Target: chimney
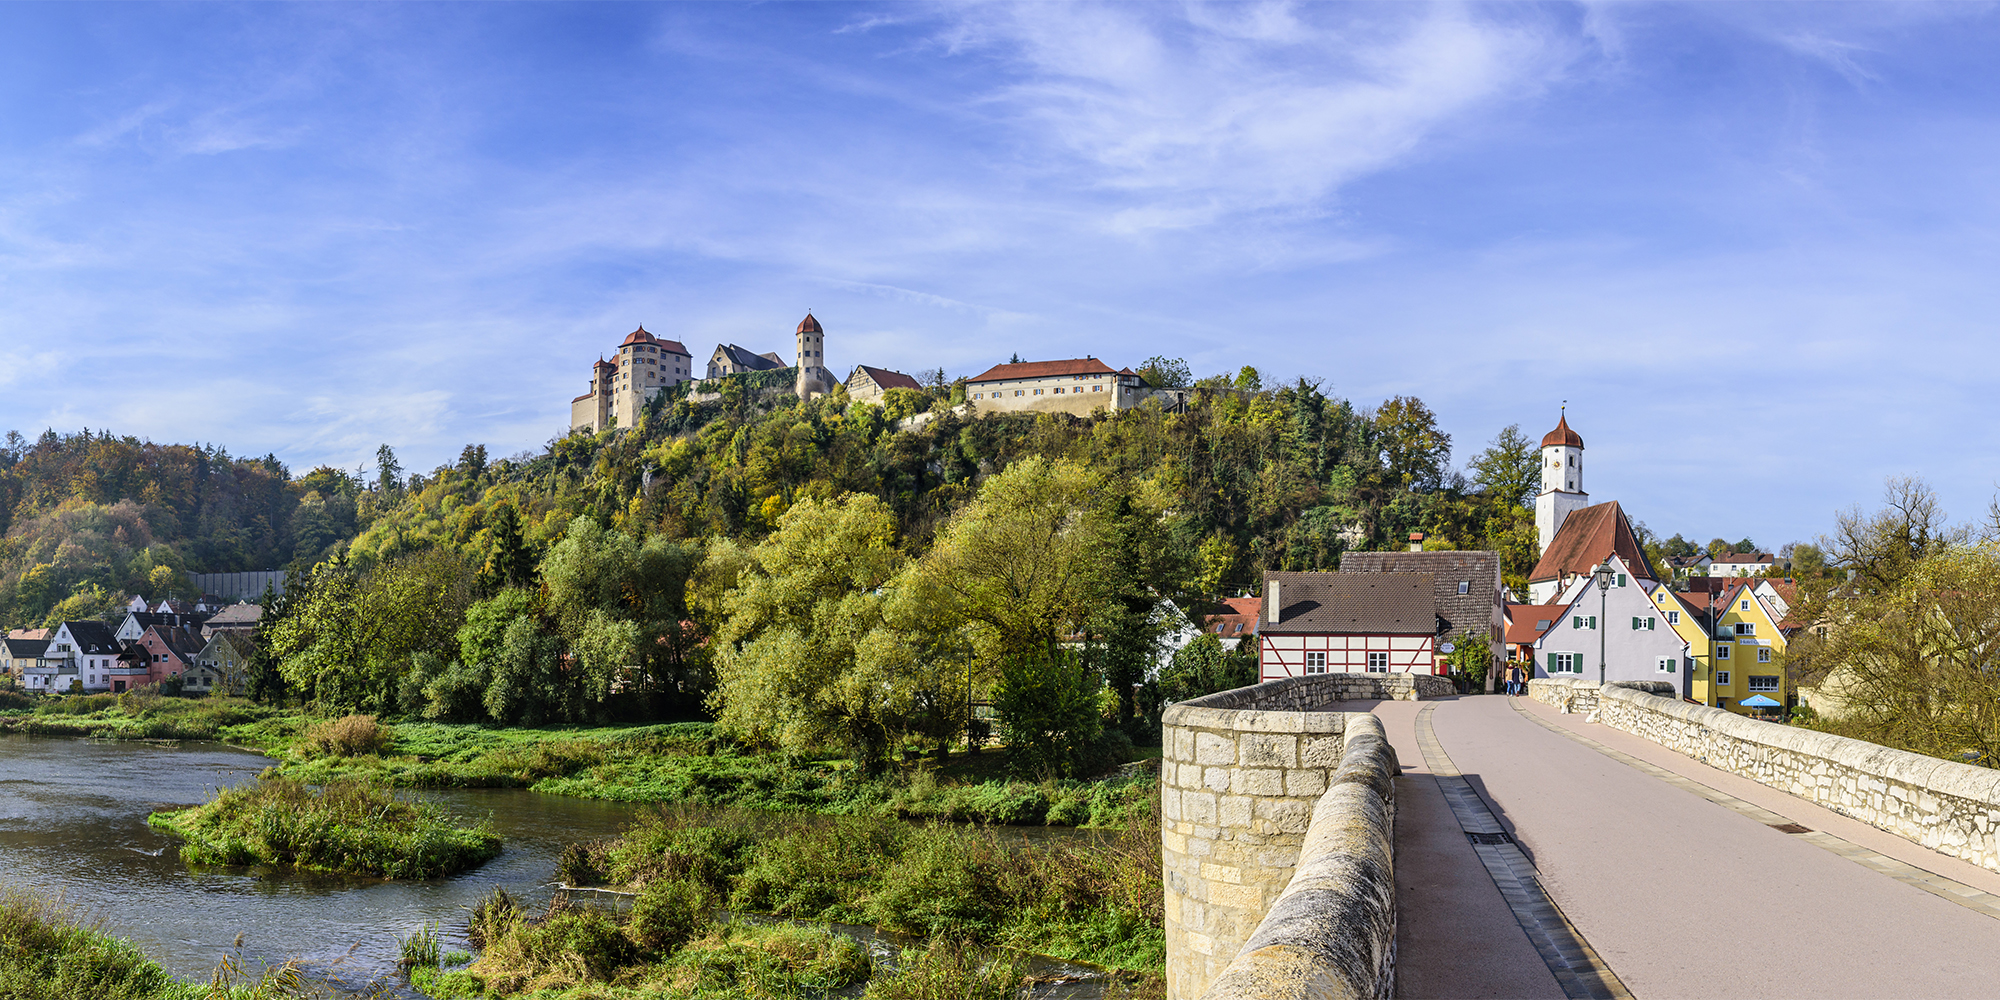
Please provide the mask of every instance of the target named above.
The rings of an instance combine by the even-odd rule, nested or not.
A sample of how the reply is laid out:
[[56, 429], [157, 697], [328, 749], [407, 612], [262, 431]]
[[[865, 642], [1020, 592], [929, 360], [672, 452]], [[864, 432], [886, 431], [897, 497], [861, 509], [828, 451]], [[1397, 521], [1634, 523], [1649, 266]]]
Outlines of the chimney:
[[1264, 600], [1266, 616], [1266, 621], [1274, 624], [1280, 621], [1282, 613], [1281, 590], [1280, 582], [1274, 578], [1269, 578], [1266, 583]]
[[1424, 532], [1418, 531], [1409, 533], [1409, 551], [1414, 552], [1421, 552], [1423, 548], [1422, 544], [1426, 536]]

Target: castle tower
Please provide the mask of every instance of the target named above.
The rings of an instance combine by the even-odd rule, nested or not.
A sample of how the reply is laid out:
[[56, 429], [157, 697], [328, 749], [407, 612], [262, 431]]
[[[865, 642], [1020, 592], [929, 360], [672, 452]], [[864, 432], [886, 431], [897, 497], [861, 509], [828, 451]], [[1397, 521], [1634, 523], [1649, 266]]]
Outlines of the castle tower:
[[1583, 490], [1582, 438], [1567, 425], [1566, 412], [1559, 417], [1558, 426], [1544, 437], [1541, 443], [1541, 472], [1542, 488], [1535, 501], [1535, 516], [1540, 550], [1546, 552], [1569, 513], [1589, 505], [1588, 494]]
[[818, 320], [809, 312], [796, 328], [795, 361], [797, 372], [795, 391], [801, 400], [815, 394], [829, 393], [837, 381], [825, 364], [823, 349], [824, 331]]

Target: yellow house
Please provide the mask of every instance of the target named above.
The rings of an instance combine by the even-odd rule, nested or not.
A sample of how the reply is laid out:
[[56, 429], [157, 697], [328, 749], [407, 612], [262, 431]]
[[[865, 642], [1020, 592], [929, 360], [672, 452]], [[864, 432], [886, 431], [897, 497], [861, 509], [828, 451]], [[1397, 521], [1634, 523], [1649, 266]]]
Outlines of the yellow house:
[[1661, 612], [1661, 618], [1688, 646], [1688, 674], [1691, 684], [1689, 697], [1706, 705], [1713, 705], [1712, 676], [1710, 672], [1712, 643], [1710, 633], [1705, 621], [1706, 612], [1690, 601], [1690, 597], [1706, 599], [1708, 594], [1679, 594], [1663, 583], [1653, 583], [1650, 597]]
[[1785, 705], [1793, 693], [1780, 666], [1787, 643], [1779, 624], [1783, 614], [1773, 607], [1766, 581], [1747, 579], [1715, 593], [1703, 591], [1676, 592], [1666, 586], [1655, 586], [1651, 596], [1671, 627], [1688, 641], [1693, 665], [1690, 674], [1692, 700], [1746, 714], [1752, 710], [1739, 707], [1742, 700], [1759, 694]]
[[1781, 667], [1786, 641], [1779, 624], [1780, 618], [1756, 592], [1754, 583], [1747, 581], [1743, 585], [1730, 587], [1718, 594], [1712, 613], [1714, 637], [1712, 647], [1713, 684], [1709, 704], [1741, 713], [1750, 711], [1739, 706], [1740, 701], [1758, 694], [1788, 706], [1792, 694]]

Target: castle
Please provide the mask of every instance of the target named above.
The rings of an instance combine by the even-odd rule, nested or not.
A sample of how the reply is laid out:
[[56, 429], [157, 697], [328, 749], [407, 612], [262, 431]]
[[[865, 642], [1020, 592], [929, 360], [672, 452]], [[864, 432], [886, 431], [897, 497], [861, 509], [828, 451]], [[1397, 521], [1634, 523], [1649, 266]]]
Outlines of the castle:
[[[659, 394], [685, 383], [759, 371], [795, 370], [793, 390], [802, 399], [831, 392], [842, 383], [825, 364], [825, 330], [810, 312], [795, 328], [794, 363], [788, 367], [776, 352], [756, 353], [735, 344], [718, 344], [710, 355], [704, 375], [694, 373], [691, 353], [679, 342], [660, 338], [641, 327], [623, 339], [613, 361], [602, 358], [593, 366], [589, 391], [571, 400], [571, 429], [595, 432], [621, 426], [632, 427], [645, 404]], [[845, 385], [855, 399], [871, 399], [893, 388], [921, 389], [918, 382], [906, 374], [860, 365]]]

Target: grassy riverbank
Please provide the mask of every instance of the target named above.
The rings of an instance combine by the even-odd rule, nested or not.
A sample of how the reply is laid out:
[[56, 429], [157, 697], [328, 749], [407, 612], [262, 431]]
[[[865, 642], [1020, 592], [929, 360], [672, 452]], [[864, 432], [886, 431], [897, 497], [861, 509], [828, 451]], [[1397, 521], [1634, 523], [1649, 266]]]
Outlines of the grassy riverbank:
[[[1008, 999], [1020, 986], [1022, 952], [1034, 952], [1121, 970], [1116, 993], [1133, 997], [1158, 996], [1163, 987], [1162, 900], [1156, 826], [1137, 824], [1120, 832], [1017, 843], [1000, 831], [936, 825], [924, 827], [859, 817], [826, 817], [683, 808], [661, 811], [610, 842], [576, 845], [565, 854], [557, 875], [571, 884], [613, 887], [636, 894], [628, 915], [590, 908], [565, 908], [533, 921], [502, 897], [474, 912], [470, 929], [483, 954], [467, 968], [415, 976], [432, 997], [721, 997], [813, 995], [867, 981], [866, 997]], [[718, 922], [712, 914], [723, 908], [811, 921], [873, 925], [924, 942], [904, 951], [896, 971], [874, 970], [852, 942], [816, 928]]]
[[254, 784], [225, 790], [202, 806], [150, 815], [148, 825], [183, 838], [181, 858], [193, 864], [267, 865], [407, 879], [437, 878], [475, 867], [500, 853], [500, 839], [488, 826], [460, 827], [431, 805], [403, 800], [384, 790], [357, 782], [334, 782], [318, 789], [290, 779], [266, 776]]
[[[120, 739], [214, 739], [258, 750], [272, 758], [279, 775], [314, 784], [346, 780], [409, 789], [516, 787], [575, 797], [992, 824], [1116, 827], [1151, 816], [1155, 780], [1143, 764], [1102, 781], [1021, 781], [1008, 776], [1005, 755], [997, 751], [890, 763], [879, 775], [863, 775], [851, 761], [835, 756], [797, 756], [747, 747], [721, 737], [708, 722], [592, 727], [510, 728], [471, 724], [321, 720], [232, 698], [183, 699], [147, 693], [40, 699], [33, 708], [0, 715], [0, 732]], [[344, 738], [342, 724], [369, 737]]]
[[187, 983], [175, 979], [128, 941], [114, 937], [59, 902], [9, 890], [0, 890], [0, 997], [28, 1000], [272, 1000], [313, 996], [295, 970], [287, 966], [243, 982], [225, 966], [207, 983]]

